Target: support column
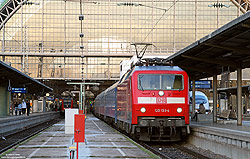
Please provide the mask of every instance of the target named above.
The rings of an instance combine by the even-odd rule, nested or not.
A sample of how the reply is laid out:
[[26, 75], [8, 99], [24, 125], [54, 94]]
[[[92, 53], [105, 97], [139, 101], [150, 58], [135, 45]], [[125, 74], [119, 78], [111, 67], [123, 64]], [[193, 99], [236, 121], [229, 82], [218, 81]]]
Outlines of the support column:
[[220, 101], [221, 96], [219, 92], [219, 95], [217, 92], [217, 99], [218, 103], [216, 104], [219, 104], [219, 109], [217, 106], [217, 113], [219, 113], [220, 115], [222, 107], [221, 104], [221, 99]]
[[33, 93], [32, 98], [32, 104], [30, 108], [31, 109], [30, 112], [31, 113], [35, 112], [34, 111], [34, 102], [35, 98]]
[[[247, 89], [245, 96], [245, 101], [246, 99], [245, 104], [246, 111], [249, 107], [249, 91]], [[246, 114], [247, 114], [247, 113], [246, 112]]]
[[195, 114], [195, 80], [192, 80], [192, 114]]
[[43, 108], [41, 109], [43, 109], [42, 112], [46, 112], [47, 111], [46, 108], [46, 97], [44, 97], [46, 96], [42, 97], [42, 104]]
[[83, 109], [81, 109], [85, 111], [84, 112], [85, 116], [87, 113], [87, 106], [85, 102], [86, 101], [85, 96], [86, 98], [86, 91], [85, 93], [86, 88], [85, 90], [85, 83], [83, 86], [83, 102], [82, 100], [83, 104]]
[[241, 68], [237, 68], [237, 124], [238, 126], [242, 126], [242, 70]]
[[213, 78], [213, 122], [216, 123], [217, 123], [217, 75], [214, 75]]
[[111, 77], [110, 64], [110, 57], [108, 57], [108, 69], [107, 76], [108, 74], [108, 79], [112, 78]]
[[85, 77], [86, 79], [90, 77], [88, 74], [89, 74], [88, 70], [89, 72], [88, 65], [88, 61], [89, 57], [86, 57], [86, 62], [85, 73]]
[[[3, 25], [2, 32], [3, 33], [2, 38], [2, 53], [6, 52], [5, 51], [5, 25]], [[4, 60], [3, 59], [3, 61], [4, 61]]]
[[231, 110], [232, 112], [231, 106], [230, 108], [231, 104], [231, 98], [230, 93], [227, 93], [227, 110]]
[[82, 91], [82, 84], [80, 84], [80, 106], [79, 110], [83, 110], [83, 106], [82, 108], [83, 104]]

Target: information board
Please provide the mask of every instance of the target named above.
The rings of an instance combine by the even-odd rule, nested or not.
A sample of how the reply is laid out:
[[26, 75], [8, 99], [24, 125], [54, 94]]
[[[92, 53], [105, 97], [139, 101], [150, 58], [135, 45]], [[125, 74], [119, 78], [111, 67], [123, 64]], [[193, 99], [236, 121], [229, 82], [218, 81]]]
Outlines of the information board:
[[[206, 89], [211, 89], [212, 84], [212, 80], [198, 80], [200, 81], [195, 81], [195, 88]], [[192, 87], [192, 80], [191, 82], [191, 89]]]
[[12, 93], [26, 93], [26, 88], [12, 88]]

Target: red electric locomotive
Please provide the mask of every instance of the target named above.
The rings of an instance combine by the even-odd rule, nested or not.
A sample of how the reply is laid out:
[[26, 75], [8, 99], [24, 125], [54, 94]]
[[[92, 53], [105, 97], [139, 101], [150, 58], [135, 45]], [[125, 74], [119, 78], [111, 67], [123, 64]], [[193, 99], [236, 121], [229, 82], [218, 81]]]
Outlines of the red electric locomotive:
[[65, 111], [65, 109], [72, 108], [74, 108], [74, 104], [75, 106], [73, 98], [74, 97], [72, 93], [68, 91], [64, 91], [61, 95], [62, 96], [60, 100], [60, 110], [62, 115], [64, 115]]
[[96, 97], [94, 105], [94, 113], [105, 120], [109, 123], [114, 125], [142, 141], [177, 141], [190, 132], [189, 129], [189, 85], [187, 73], [178, 67], [174, 66], [135, 66], [132, 70], [126, 73], [121, 80]]
[[61, 105], [61, 110], [64, 114], [65, 109], [69, 108], [73, 108], [73, 99], [70, 97], [62, 97], [64, 98], [60, 99]]

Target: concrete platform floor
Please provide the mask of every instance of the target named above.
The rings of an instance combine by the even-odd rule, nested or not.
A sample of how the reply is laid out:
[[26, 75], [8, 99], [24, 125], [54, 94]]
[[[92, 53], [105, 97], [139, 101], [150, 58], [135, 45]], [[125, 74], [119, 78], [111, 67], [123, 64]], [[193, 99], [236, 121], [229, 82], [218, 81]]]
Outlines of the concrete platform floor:
[[[126, 137], [110, 127], [108, 125], [91, 115], [88, 115], [86, 120], [85, 131], [86, 135], [85, 137], [87, 142], [79, 144], [79, 158], [82, 159], [89, 158], [98, 159], [109, 158], [116, 159], [124, 158], [128, 159], [137, 158], [158, 158], [158, 157], [146, 150], [135, 144]], [[14, 148], [10, 151], [1, 156], [0, 158], [26, 158], [43, 159], [47, 158], [60, 159], [69, 159], [69, 147], [76, 145], [73, 142], [73, 134], [69, 135], [64, 133], [64, 121], [54, 125], [49, 129], [43, 132], [38, 135]]]

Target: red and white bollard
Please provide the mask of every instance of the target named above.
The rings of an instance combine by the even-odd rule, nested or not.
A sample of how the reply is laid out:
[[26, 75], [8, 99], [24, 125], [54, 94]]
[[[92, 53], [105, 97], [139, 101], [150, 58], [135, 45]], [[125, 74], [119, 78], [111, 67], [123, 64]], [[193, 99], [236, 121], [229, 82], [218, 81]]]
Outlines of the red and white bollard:
[[78, 159], [78, 154], [79, 150], [78, 145], [79, 142], [84, 142], [85, 140], [85, 115], [83, 114], [75, 114], [75, 120], [73, 121], [75, 121], [74, 125], [75, 123], [74, 130], [74, 140], [77, 144], [77, 159]]

